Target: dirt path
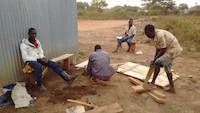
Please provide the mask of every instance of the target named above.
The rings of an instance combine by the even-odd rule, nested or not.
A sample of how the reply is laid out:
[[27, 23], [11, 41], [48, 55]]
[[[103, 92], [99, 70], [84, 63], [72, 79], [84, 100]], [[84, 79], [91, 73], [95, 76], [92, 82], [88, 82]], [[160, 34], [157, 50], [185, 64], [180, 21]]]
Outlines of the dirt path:
[[[34, 89], [31, 91], [34, 96], [37, 96], [37, 101], [32, 107], [21, 109], [16, 110], [11, 106], [1, 109], [0, 108], [0, 113], [65, 113], [65, 109], [74, 104], [67, 103], [66, 100], [68, 98], [72, 98], [91, 102], [96, 105], [100, 106], [117, 102], [123, 107], [125, 113], [200, 113], [200, 72], [200, 61], [182, 56], [182, 57], [176, 59], [174, 63], [174, 68], [181, 77], [175, 83], [177, 94], [173, 94], [165, 93], [168, 98], [168, 102], [164, 105], [160, 105], [155, 102], [146, 94], [138, 95], [133, 93], [131, 87], [131, 83], [129, 83], [126, 76], [120, 74], [116, 74], [112, 79], [111, 86], [107, 86], [105, 87], [97, 85], [92, 86], [89, 82], [87, 77], [83, 76], [79, 76], [77, 80], [73, 84], [71, 87], [68, 87], [64, 81], [63, 81], [57, 76], [51, 72], [49, 72], [47, 77], [44, 79], [47, 86], [50, 91], [50, 93], [39, 92]], [[142, 30], [144, 26], [148, 21], [144, 19], [134, 20], [134, 22], [137, 28], [137, 46], [136, 51], [140, 50], [144, 53], [141, 55], [137, 55], [126, 52], [126, 43], [123, 48], [119, 53], [112, 53], [116, 45], [116, 41], [115, 37], [123, 33], [123, 29], [127, 22], [127, 20], [113, 20], [103, 21], [83, 20], [79, 20], [79, 37], [80, 57], [79, 61], [85, 61], [89, 55], [93, 51], [93, 47], [97, 44], [101, 44], [104, 50], [110, 54], [112, 63], [118, 63], [125, 62], [129, 61], [145, 65], [149, 65], [149, 62], [152, 58], [154, 54], [154, 47], [147, 44], [144, 44], [145, 40], [144, 36], [142, 34]], [[74, 72], [73, 74], [81, 75], [81, 73]], [[78, 92], [82, 90], [82, 93]]]
[[[174, 62], [174, 68], [181, 77], [175, 83], [177, 94], [174, 95], [166, 93], [169, 99], [169, 101], [164, 105], [160, 105], [156, 103], [149, 97], [145, 94], [141, 96], [136, 95], [131, 91], [130, 86], [125, 76], [117, 74], [113, 79], [112, 84], [113, 82], [114, 86], [109, 88], [103, 88], [98, 92], [103, 92], [101, 98], [90, 97], [98, 104], [105, 104], [117, 101], [121, 105], [122, 105], [126, 113], [186, 113], [200, 113], [200, 108], [198, 107], [200, 103], [200, 72], [200, 61], [186, 57], [182, 57], [177, 58]], [[138, 44], [136, 50], [141, 50], [145, 54], [141, 55], [136, 55], [125, 52], [126, 43], [123, 50], [117, 54], [113, 54], [112, 52], [115, 48], [116, 44], [115, 37], [123, 33], [123, 27], [127, 22], [126, 20], [122, 21], [117, 21], [118, 23], [114, 20], [107, 21], [104, 23], [101, 21], [79, 21], [79, 40], [81, 51], [88, 55], [92, 51], [95, 44], [99, 44], [103, 45], [104, 50], [110, 53], [112, 59], [112, 63], [117, 63], [129, 61], [139, 63], [144, 65], [148, 65], [154, 54], [154, 47], [146, 44], [141, 43], [145, 39], [142, 33], [144, 26], [148, 21], [144, 19], [140, 19], [134, 21], [138, 31], [136, 36]], [[95, 29], [90, 30], [92, 29], [84, 26], [86, 22], [88, 26], [95, 26]], [[100, 24], [103, 26], [96, 28], [98, 27], [94, 25], [98, 25]], [[108, 24], [109, 23], [116, 24], [116, 26]]]

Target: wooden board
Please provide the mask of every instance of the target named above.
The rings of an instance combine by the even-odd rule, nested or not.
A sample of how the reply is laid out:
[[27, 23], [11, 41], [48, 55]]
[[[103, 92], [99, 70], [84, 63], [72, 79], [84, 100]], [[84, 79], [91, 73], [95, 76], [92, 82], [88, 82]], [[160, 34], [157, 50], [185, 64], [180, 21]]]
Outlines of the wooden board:
[[146, 92], [150, 95], [152, 99], [158, 103], [162, 104], [166, 103], [167, 99], [166, 95], [165, 95], [157, 90], [156, 89], [148, 91], [145, 90], [142, 85], [143, 85], [143, 82], [140, 81], [134, 78], [130, 77], [128, 78], [130, 82], [134, 84], [134, 86], [132, 86], [132, 87], [134, 91], [134, 92], [139, 93]]
[[166, 98], [160, 98], [152, 93], [150, 92], [148, 92], [148, 93], [154, 101], [155, 101], [160, 104], [165, 104], [167, 100]]
[[86, 68], [88, 64], [88, 60], [85, 61], [79, 64], [75, 65], [76, 68]]
[[[133, 62], [128, 62], [124, 64], [120, 66], [119, 65], [117, 72], [120, 73], [136, 78], [142, 80], [144, 80], [146, 77], [149, 67], [140, 65], [141, 64], [131, 63]], [[162, 87], [165, 87], [169, 85], [169, 82], [166, 74], [163, 68], [161, 68], [161, 70], [156, 80], [155, 84]], [[174, 81], [179, 78], [179, 76], [175, 74], [173, 74], [173, 81]], [[149, 81], [149, 82], [152, 81], [152, 77], [154, 76], [152, 76]]]
[[66, 113], [84, 113], [85, 111], [85, 110], [84, 106], [79, 106], [81, 105], [77, 106], [74, 106], [67, 109], [66, 108]]
[[143, 87], [142, 85], [136, 85], [132, 86], [132, 88], [133, 89], [135, 93], [139, 93], [146, 92], [146, 91]]
[[[138, 85], [141, 86], [143, 85], [143, 82], [139, 80], [132, 77], [128, 77], [128, 80], [135, 85], [138, 86]], [[157, 96], [158, 97], [162, 98], [166, 98], [166, 95], [155, 89], [148, 92], [150, 93]]]
[[55, 58], [51, 59], [52, 61], [57, 62], [63, 60], [64, 60], [73, 56], [73, 54], [64, 54], [60, 56]]
[[77, 100], [67, 99], [67, 101], [73, 103], [82, 105], [93, 108], [96, 106], [89, 104], [85, 102], [79, 101]]
[[114, 103], [114, 104], [104, 106], [93, 109], [93, 110], [87, 111], [84, 113], [122, 113], [123, 111], [123, 110], [119, 104], [118, 103]]

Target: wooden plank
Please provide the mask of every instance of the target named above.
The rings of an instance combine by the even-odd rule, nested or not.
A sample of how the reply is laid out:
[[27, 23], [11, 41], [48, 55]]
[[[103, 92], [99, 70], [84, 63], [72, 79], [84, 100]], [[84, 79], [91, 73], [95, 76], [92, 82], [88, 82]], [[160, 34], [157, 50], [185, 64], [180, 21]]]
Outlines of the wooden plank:
[[85, 61], [79, 64], [75, 65], [76, 68], [83, 68], [87, 67], [88, 63], [88, 60]]
[[143, 87], [142, 85], [135, 85], [137, 86], [132, 86], [132, 90], [133, 89], [135, 93], [139, 93], [146, 92], [146, 91]]
[[[119, 65], [117, 72], [120, 73], [136, 78], [142, 80], [144, 80], [146, 77], [149, 67], [140, 65], [141, 64], [137, 64], [130, 62], [128, 62], [124, 64], [120, 66]], [[156, 80], [155, 84], [161, 87], [165, 87], [169, 85], [169, 82], [166, 74], [163, 68], [162, 68]], [[178, 79], [179, 76], [175, 74], [173, 74], [173, 80], [174, 82], [177, 78]], [[149, 80], [148, 82], [152, 81], [153, 75]]]
[[132, 83], [136, 85], [142, 85], [143, 84], [140, 80], [132, 78], [133, 77], [128, 77], [128, 80]]
[[117, 103], [115, 103], [113, 104], [104, 106], [96, 108], [92, 110], [85, 112], [86, 113], [122, 113], [123, 111], [122, 107]]
[[67, 99], [68, 102], [70, 102], [82, 105], [93, 108], [96, 107], [94, 105], [86, 103], [86, 102], [79, 101], [77, 100]]
[[156, 89], [148, 91], [145, 90], [142, 85], [143, 85], [143, 82], [140, 81], [136, 79], [130, 77], [128, 78], [130, 82], [136, 85], [137, 86], [132, 86], [132, 87], [134, 91], [134, 92], [139, 93], [146, 92], [150, 95], [153, 100], [161, 104], [162, 104], [166, 103], [167, 98], [166, 95], [165, 95], [157, 90]]
[[166, 103], [167, 99], [165, 98], [161, 98], [157, 96], [150, 92], [148, 92], [148, 93], [154, 101], [155, 101], [160, 104], [162, 104]]
[[[166, 98], [166, 95], [155, 89], [153, 90], [148, 91], [152, 93], [152, 94], [157, 96], [158, 97], [162, 98]], [[128, 80], [132, 83], [136, 85], [141, 85], [139, 86], [143, 85], [143, 82], [137, 79], [130, 77], [128, 77]]]
[[51, 59], [52, 61], [56, 62], [69, 58], [73, 56], [73, 54], [64, 54], [60, 56], [55, 58]]
[[[56, 62], [67, 59], [73, 56], [73, 54], [65, 54], [63, 55], [62, 55], [58, 57], [51, 59], [52, 61]], [[42, 75], [45, 75], [48, 71], [48, 67], [45, 67], [44, 71], [43, 69]], [[69, 65], [69, 67], [70, 67], [70, 66]]]
[[84, 113], [85, 111], [85, 110], [84, 106], [79, 106], [81, 105], [77, 106], [74, 106], [67, 109], [66, 108], [66, 113]]

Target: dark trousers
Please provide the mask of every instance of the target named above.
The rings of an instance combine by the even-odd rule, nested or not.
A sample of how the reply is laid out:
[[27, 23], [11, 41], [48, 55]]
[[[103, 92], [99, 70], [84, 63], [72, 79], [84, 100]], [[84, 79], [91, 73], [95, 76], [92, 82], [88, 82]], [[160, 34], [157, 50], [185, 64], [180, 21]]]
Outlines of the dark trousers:
[[[34, 75], [35, 74], [36, 81], [41, 81], [42, 75], [42, 66], [45, 65], [43, 66], [48, 66], [49, 67], [61, 77], [63, 78], [63, 74], [64, 70], [56, 63], [50, 60], [49, 59], [47, 63], [39, 61], [29, 61], [30, 66], [33, 68], [34, 68], [34, 73], [35, 71]], [[64, 77], [67, 77], [67, 79], [70, 79], [70, 76], [68, 75]]]

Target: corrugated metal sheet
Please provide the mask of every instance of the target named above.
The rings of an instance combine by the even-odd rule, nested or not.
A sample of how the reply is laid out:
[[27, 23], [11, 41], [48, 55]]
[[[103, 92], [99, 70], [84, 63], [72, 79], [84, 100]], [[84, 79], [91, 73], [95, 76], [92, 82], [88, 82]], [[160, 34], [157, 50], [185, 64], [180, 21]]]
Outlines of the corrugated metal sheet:
[[3, 84], [14, 81], [23, 79], [22, 66], [22, 61], [20, 52], [19, 47], [20, 42], [23, 38], [27, 36], [27, 32], [28, 28], [33, 27], [37, 29], [38, 33], [38, 37], [42, 44], [46, 55], [50, 58], [66, 53], [72, 53], [77, 51], [77, 29], [76, 4], [76, 0], [0, 0], [0, 48], [1, 46], [0, 53], [0, 83], [4, 82]]

